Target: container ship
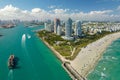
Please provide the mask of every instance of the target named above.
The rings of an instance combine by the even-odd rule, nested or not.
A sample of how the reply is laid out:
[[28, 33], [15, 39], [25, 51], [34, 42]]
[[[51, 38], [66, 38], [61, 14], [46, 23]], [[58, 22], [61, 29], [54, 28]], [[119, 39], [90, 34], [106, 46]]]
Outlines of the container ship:
[[8, 60], [8, 68], [10, 69], [14, 69], [15, 67], [15, 56], [14, 55], [10, 55], [10, 56]]

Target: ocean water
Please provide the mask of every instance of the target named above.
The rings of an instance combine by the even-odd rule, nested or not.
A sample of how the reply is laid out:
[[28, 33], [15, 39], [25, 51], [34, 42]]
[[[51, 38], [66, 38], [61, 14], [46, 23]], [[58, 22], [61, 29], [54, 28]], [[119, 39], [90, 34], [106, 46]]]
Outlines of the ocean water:
[[106, 49], [106, 50], [103, 55], [103, 56], [96, 66], [95, 68], [87, 77], [88, 80], [120, 80], [120, 39], [119, 39], [115, 41]]
[[[42, 29], [43, 27], [44, 26], [40, 26], [33, 28], [27, 28], [20, 24], [14, 28], [8, 29], [0, 29], [0, 34], [4, 35], [1, 37], [0, 38], [0, 80], [71, 80], [71, 79], [65, 70], [62, 68], [61, 63], [56, 57], [50, 49], [38, 38], [33, 30]], [[10, 54], [14, 54], [18, 59], [18, 64], [16, 69], [10, 70], [8, 69], [7, 62], [10, 55]]]

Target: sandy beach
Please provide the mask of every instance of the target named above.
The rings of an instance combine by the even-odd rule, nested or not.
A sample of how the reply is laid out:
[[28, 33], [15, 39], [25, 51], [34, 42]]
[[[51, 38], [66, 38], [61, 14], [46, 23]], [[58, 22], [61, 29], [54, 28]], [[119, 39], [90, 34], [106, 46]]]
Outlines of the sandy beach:
[[115, 40], [119, 38], [120, 38], [120, 32], [115, 33], [111, 34], [110, 34], [92, 43], [88, 45], [84, 48], [82, 48], [77, 57], [72, 61], [70, 61], [71, 65], [75, 71], [76, 71], [81, 75], [84, 77], [86, 77], [89, 72], [94, 69], [96, 63], [99, 61], [107, 47]]

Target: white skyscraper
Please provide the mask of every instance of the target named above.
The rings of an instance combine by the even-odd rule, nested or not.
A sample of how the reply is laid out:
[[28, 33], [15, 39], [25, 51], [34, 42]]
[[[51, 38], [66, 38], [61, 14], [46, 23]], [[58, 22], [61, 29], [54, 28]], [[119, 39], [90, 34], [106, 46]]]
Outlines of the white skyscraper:
[[46, 31], [47, 29], [47, 23], [44, 23], [45, 29]]
[[57, 35], [61, 35], [61, 29], [62, 29], [60, 25], [58, 25], [57, 30]]
[[75, 36], [81, 36], [82, 35], [81, 22], [80, 21], [76, 21], [75, 26], [74, 33], [75, 31]]
[[73, 40], [72, 33], [72, 19], [70, 17], [65, 23], [65, 36], [63, 36], [64, 39], [69, 40]]
[[53, 29], [54, 27], [52, 23], [48, 24], [50, 23], [44, 23], [45, 29], [46, 31], [53, 32]]

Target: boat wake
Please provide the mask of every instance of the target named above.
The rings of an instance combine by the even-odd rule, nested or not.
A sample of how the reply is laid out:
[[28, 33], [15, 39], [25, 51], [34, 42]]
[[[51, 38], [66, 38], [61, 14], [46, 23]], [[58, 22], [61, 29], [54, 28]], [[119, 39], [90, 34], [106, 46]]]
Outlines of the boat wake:
[[23, 47], [25, 47], [26, 42], [26, 38], [29, 39], [31, 38], [31, 35], [29, 34], [23, 34], [22, 37], [21, 42]]
[[26, 39], [26, 35], [24, 33], [22, 36], [22, 40], [21, 43], [22, 41], [22, 46], [26, 45], [25, 44]]
[[8, 80], [13, 80], [13, 71], [14, 70], [10, 69], [8, 75]]
[[27, 38], [26, 34], [23, 34], [22, 37], [21, 41], [22, 47], [27, 56], [28, 57], [29, 57], [28, 52], [26, 46], [26, 36]]
[[27, 38], [30, 39], [31, 37], [31, 35], [27, 34]]

